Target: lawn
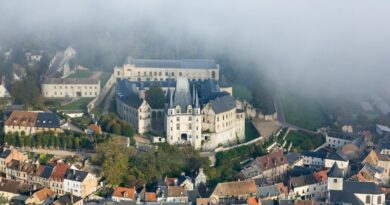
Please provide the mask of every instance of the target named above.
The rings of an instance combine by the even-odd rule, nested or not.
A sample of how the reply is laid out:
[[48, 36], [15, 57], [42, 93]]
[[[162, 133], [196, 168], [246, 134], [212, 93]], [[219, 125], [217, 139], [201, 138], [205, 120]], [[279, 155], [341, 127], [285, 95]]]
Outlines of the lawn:
[[75, 73], [70, 74], [68, 77], [69, 78], [90, 78], [93, 74], [95, 72], [88, 70], [76, 70]]
[[81, 98], [81, 99], [75, 102], [73, 102], [69, 104], [62, 106], [62, 109], [65, 110], [83, 110], [87, 109], [87, 104], [94, 98]]
[[315, 135], [309, 134], [299, 131], [294, 131], [290, 130], [289, 134], [287, 135], [286, 139], [288, 146], [292, 141], [293, 145], [292, 147], [293, 151], [300, 152], [304, 150], [312, 150], [316, 148], [325, 142], [324, 136], [320, 135]]
[[233, 86], [233, 95], [234, 97], [239, 99], [243, 99], [249, 102], [252, 100], [252, 95], [250, 90], [246, 87], [241, 85], [235, 84]]
[[283, 110], [285, 116], [285, 120], [290, 123], [297, 126], [311, 130], [315, 131], [319, 128], [327, 125], [327, 121], [325, 116], [321, 110], [320, 104], [313, 99], [298, 96], [294, 95], [287, 95], [282, 98]]
[[259, 137], [260, 135], [260, 134], [257, 130], [252, 123], [252, 121], [247, 119], [245, 121], [245, 141], [249, 141]]

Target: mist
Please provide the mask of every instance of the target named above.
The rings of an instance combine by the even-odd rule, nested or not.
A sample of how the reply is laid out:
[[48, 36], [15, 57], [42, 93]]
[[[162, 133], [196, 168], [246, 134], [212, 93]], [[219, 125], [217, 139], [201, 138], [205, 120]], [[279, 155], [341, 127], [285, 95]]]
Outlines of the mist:
[[[250, 62], [280, 88], [318, 95], [331, 95], [346, 96], [371, 92], [389, 95], [390, 57], [390, 2], [385, 0], [371, 1], [351, 1], [347, 0], [335, 1], [322, 0], [318, 1], [301, 0], [295, 1], [270, 1], [258, 0], [238, 1], [216, 0], [212, 1], [200, 0], [190, 2], [177, 0], [159, 1], [103, 1], [99, 0], [73, 1], [59, 0], [20, 1], [14, 0], [0, 2], [0, 45], [26, 38], [56, 39], [63, 44], [76, 44], [78, 38], [82, 39], [99, 31], [106, 31], [107, 35], [122, 36], [133, 30], [142, 36], [152, 33], [171, 45], [182, 46], [191, 46], [192, 42], [202, 47], [197, 56], [212, 58], [219, 55], [226, 55], [232, 58]], [[123, 36], [118, 43], [127, 38]], [[106, 46], [116, 45], [100, 43]], [[129, 46], [128, 51], [134, 49]], [[160, 57], [156, 54], [151, 57]], [[184, 55], [177, 56], [192, 57]], [[123, 63], [118, 61], [117, 65]]]

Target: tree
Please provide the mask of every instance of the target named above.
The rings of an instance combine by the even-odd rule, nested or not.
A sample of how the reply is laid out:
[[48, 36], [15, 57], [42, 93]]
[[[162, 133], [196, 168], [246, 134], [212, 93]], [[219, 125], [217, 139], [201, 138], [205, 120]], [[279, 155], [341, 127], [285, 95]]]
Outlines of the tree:
[[125, 145], [120, 137], [112, 137], [106, 142], [98, 145], [96, 153], [93, 157], [93, 162], [96, 164], [101, 165], [102, 169], [102, 173], [106, 178], [108, 183], [115, 185], [119, 184], [124, 180], [127, 175], [128, 158], [129, 150]]
[[122, 130], [122, 135], [129, 137], [133, 137], [134, 132], [133, 131], [132, 126], [129, 124], [124, 124]]
[[164, 108], [166, 99], [163, 91], [161, 87], [156, 85], [152, 85], [149, 90], [147, 90], [145, 94], [145, 98], [149, 105], [154, 109], [160, 109]]
[[77, 137], [72, 138], [74, 139], [74, 146], [77, 150], [80, 146], [80, 139], [81, 138]]
[[117, 135], [121, 135], [122, 131], [121, 125], [117, 123], [113, 125], [112, 132], [113, 133]]

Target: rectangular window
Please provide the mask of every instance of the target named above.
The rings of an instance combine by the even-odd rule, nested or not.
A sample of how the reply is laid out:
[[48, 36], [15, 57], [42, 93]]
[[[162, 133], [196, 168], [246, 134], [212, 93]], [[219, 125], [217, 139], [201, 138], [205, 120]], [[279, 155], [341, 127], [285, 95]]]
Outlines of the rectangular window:
[[178, 124], [180, 123], [176, 124], [176, 129], [179, 130], [180, 130], [180, 124]]

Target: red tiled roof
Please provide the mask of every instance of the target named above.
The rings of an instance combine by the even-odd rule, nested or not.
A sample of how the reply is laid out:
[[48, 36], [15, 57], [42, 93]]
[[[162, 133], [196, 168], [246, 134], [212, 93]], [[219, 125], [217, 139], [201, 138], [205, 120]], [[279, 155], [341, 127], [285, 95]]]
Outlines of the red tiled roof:
[[187, 191], [184, 187], [180, 186], [168, 186], [168, 197], [182, 197], [187, 196]]
[[135, 197], [135, 189], [133, 188], [120, 187], [116, 187], [112, 195], [112, 196], [124, 198], [134, 199]]
[[317, 182], [323, 181], [327, 181], [328, 176], [327, 175], [327, 171], [323, 170], [325, 171], [319, 171], [314, 173], [314, 176]]
[[247, 200], [247, 204], [250, 205], [258, 205], [259, 204], [257, 199], [253, 197], [249, 197]]
[[101, 133], [101, 128], [96, 124], [91, 124], [87, 126], [87, 128], [92, 130], [96, 133]]
[[275, 168], [277, 167], [288, 163], [286, 158], [283, 153], [283, 151], [281, 148], [280, 150], [257, 158], [258, 165], [260, 166], [261, 171], [264, 171]]
[[5, 125], [10, 126], [19, 126], [30, 127], [34, 127], [37, 117], [37, 113], [33, 112], [21, 111], [13, 111], [10, 116], [5, 123]]
[[44, 188], [40, 190], [34, 193], [34, 194], [41, 202], [47, 199], [55, 193], [51, 190], [47, 188]]
[[52, 172], [51, 177], [52, 179], [61, 180], [61, 182], [64, 178], [66, 172], [69, 168], [69, 165], [65, 163], [58, 163], [54, 168], [53, 172]]
[[152, 192], [145, 192], [145, 201], [148, 202], [156, 202], [157, 200], [157, 198], [156, 193]]
[[165, 182], [167, 186], [171, 186], [175, 185], [175, 183], [177, 180], [177, 178], [171, 178], [167, 177], [165, 180]]
[[238, 181], [222, 183], [219, 183], [216, 187], [213, 193], [213, 195], [222, 196], [233, 196], [246, 195], [255, 194], [256, 192], [256, 186], [254, 181], [253, 180], [249, 180], [247, 181]]

